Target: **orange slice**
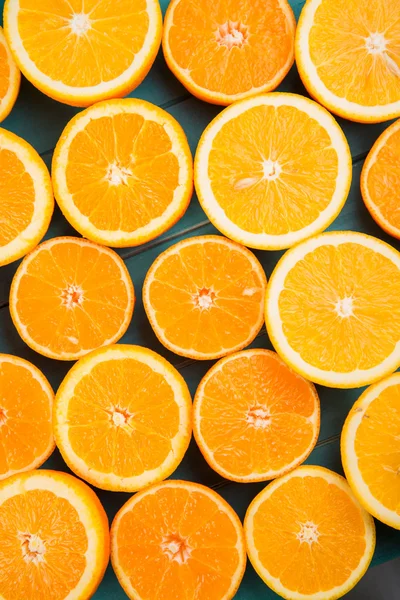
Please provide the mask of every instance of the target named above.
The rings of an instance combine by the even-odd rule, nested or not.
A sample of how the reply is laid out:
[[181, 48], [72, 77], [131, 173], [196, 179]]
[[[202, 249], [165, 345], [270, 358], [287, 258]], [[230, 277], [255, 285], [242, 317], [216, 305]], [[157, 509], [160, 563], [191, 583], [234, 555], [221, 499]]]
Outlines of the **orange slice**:
[[191, 435], [191, 399], [186, 383], [175, 368], [164, 358], [152, 351], [138, 346], [114, 345], [93, 352], [75, 364], [66, 376], [57, 393], [54, 420], [56, 442], [68, 466], [78, 475], [92, 484], [103, 489], [125, 491], [135, 491], [166, 478], [175, 470], [185, 454]]
[[158, 597], [164, 600], [174, 600], [178, 598], [195, 598], [199, 600], [231, 600], [235, 595], [245, 570], [246, 558], [242, 525], [234, 511], [220, 495], [205, 486], [185, 481], [167, 481], [134, 495], [117, 513], [111, 528], [111, 558], [114, 570], [128, 597], [134, 600], [145, 600]]
[[400, 51], [399, 47], [400, 31], [399, 10], [398, 0], [371, 0], [366, 7], [364, 0], [307, 0], [300, 16], [297, 29], [295, 46], [296, 62], [301, 78], [311, 96], [334, 113], [347, 119], [360, 122], [381, 122], [400, 115]]
[[250, 504], [245, 518], [244, 527], [249, 558], [258, 574], [271, 589], [288, 600], [303, 600], [314, 598], [320, 600], [336, 600], [352, 589], [365, 573], [373, 556], [375, 545], [375, 529], [373, 519], [358, 503], [344, 478], [325, 468], [314, 466], [303, 466], [268, 485]]
[[83, 239], [71, 237], [59, 237], [44, 242], [25, 258], [17, 270], [12, 283], [10, 295], [10, 311], [13, 322], [24, 342], [34, 350], [48, 357], [63, 360], [75, 360], [96, 348], [113, 343], [121, 338], [131, 321], [134, 303], [134, 288], [128, 272], [121, 258], [113, 251]]
[[189, 91], [202, 100], [217, 104], [227, 105], [239, 99], [262, 92], [273, 90], [280, 84], [294, 62], [294, 39], [296, 22], [291, 8], [287, 0], [201, 0], [194, 2], [190, 0], [172, 0], [166, 13], [163, 37], [163, 49], [167, 64], [174, 74]]
[[260, 263], [248, 249], [222, 237], [210, 235], [185, 239], [169, 248], [158, 257], [148, 271], [143, 287], [143, 303], [150, 322], [159, 340], [169, 349], [179, 355], [197, 359], [213, 359], [241, 349], [253, 341], [263, 324], [263, 306], [266, 287], [266, 278]]
[[92, 597], [104, 574], [109, 558], [109, 536], [107, 516], [94, 492], [85, 484], [69, 474], [53, 471], [38, 470], [12, 476], [0, 484], [0, 563], [3, 567], [0, 582], [0, 595], [3, 600], [14, 600], [18, 598], [39, 598], [43, 600], [62, 600], [68, 598], [83, 600]]
[[0, 29], [0, 123], [8, 116], [12, 109], [18, 96], [20, 85], [20, 72], [13, 58], [4, 34], [2, 26]]
[[400, 374], [395, 373], [364, 391], [354, 405], [347, 418], [342, 432], [341, 445], [342, 462], [348, 480], [356, 497], [366, 510], [391, 527], [400, 529], [400, 488], [399, 484], [400, 464]]
[[4, 25], [7, 38], [15, 58], [23, 74], [40, 90], [55, 100], [76, 106], [87, 106], [100, 100], [126, 95], [138, 86], [150, 70], [160, 45], [162, 32], [162, 17], [158, 0], [119, 0], [115, 2], [103, 0], [6, 0], [4, 10]]
[[347, 388], [359, 387], [380, 379], [400, 367], [400, 254], [392, 247], [374, 237], [355, 232], [333, 232], [317, 236], [291, 249], [280, 260], [270, 278], [266, 306], [266, 324], [271, 341], [282, 358], [296, 371], [308, 379], [326, 386]]
[[291, 370], [274, 352], [262, 349], [251, 349], [234, 354], [222, 359], [211, 368], [199, 384], [194, 400], [194, 435], [201, 452], [209, 465], [223, 477], [238, 482], [263, 481], [278, 477], [297, 466], [306, 459], [314, 447], [318, 437], [320, 416], [319, 399], [314, 386]]
[[169, 229], [185, 212], [192, 194], [192, 156], [184, 133], [178, 122], [164, 110], [145, 101], [134, 99], [123, 99], [100, 103], [78, 114], [67, 125], [56, 147], [53, 158], [52, 175], [57, 202], [68, 221], [85, 237], [102, 244], [121, 247], [141, 244], [154, 238]]
[[0, 266], [10, 263], [22, 257], [35, 247], [46, 233], [53, 213], [54, 205], [50, 176], [45, 164], [33, 147], [21, 138], [4, 129], [0, 128], [0, 235]]
[[345, 136], [335, 120], [326, 110], [314, 102], [299, 95], [284, 93], [271, 93], [250, 98], [225, 109], [211, 122], [201, 136], [195, 158], [195, 186], [200, 203], [212, 223], [225, 235], [246, 246], [262, 249], [279, 249], [286, 248], [327, 228], [337, 216], [345, 202], [350, 188], [352, 173], [351, 155]]

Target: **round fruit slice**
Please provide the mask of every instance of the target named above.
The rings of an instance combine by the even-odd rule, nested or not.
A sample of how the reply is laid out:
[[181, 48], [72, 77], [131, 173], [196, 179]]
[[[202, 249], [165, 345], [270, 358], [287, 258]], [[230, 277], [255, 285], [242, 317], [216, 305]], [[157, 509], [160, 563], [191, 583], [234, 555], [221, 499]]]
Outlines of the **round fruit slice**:
[[217, 104], [227, 105], [239, 99], [262, 92], [273, 90], [280, 84], [294, 62], [294, 41], [296, 22], [291, 8], [286, 0], [202, 0], [195, 2], [188, 0], [173, 0], [170, 4], [165, 17], [163, 40], [163, 49], [167, 64], [175, 75], [190, 92], [202, 100]]
[[12, 283], [10, 295], [10, 310], [12, 319], [22, 339], [34, 350], [48, 357], [61, 360], [75, 360], [96, 348], [116, 342], [123, 336], [131, 320], [135, 298], [132, 281], [122, 259], [113, 251], [83, 239], [71, 237], [59, 237], [44, 242], [25, 258], [17, 270]]
[[262, 249], [279, 249], [286, 248], [325, 229], [335, 219], [345, 202], [350, 188], [352, 173], [351, 155], [345, 136], [335, 120], [326, 110], [314, 102], [299, 95], [284, 93], [272, 93], [249, 98], [222, 111], [209, 125], [201, 136], [195, 158], [195, 186], [200, 203], [212, 223], [225, 235], [246, 246]]
[[162, 33], [162, 17], [158, 0], [120, 0], [113, 2], [106, 0], [77, 0], [53, 2], [48, 0], [6, 0], [4, 11], [4, 25], [7, 38], [15, 58], [23, 74], [40, 90], [55, 100], [76, 106], [87, 106], [97, 101], [126, 95], [138, 86], [150, 70], [159, 49]]
[[45, 470], [38, 470], [12, 476], [0, 484], [0, 562], [2, 566], [2, 575], [0, 581], [0, 595], [3, 600], [14, 600], [18, 598], [39, 598], [43, 600], [62, 600], [68, 598], [83, 600], [92, 597], [104, 574], [109, 558], [109, 536], [107, 516], [96, 495], [87, 485], [69, 474]]
[[222, 359], [211, 368], [200, 383], [195, 396], [194, 407], [194, 435], [201, 452], [210, 466], [225, 478], [240, 482], [263, 481], [277, 477], [294, 468], [306, 459], [314, 447], [318, 437], [320, 416], [319, 399], [314, 386], [291, 370], [274, 352], [262, 349], [251, 349], [234, 354]]
[[205, 486], [185, 481], [168, 481], [145, 490], [130, 498], [117, 514], [111, 527], [111, 559], [117, 578], [130, 599], [139, 600], [158, 597], [167, 600], [182, 598], [201, 600], [231, 600], [237, 591], [245, 570], [246, 558], [243, 530], [239, 519], [234, 511], [220, 495]]
[[347, 119], [360, 122], [381, 122], [400, 115], [400, 53], [399, 48], [400, 28], [398, 0], [371, 0], [366, 11], [364, 0], [355, 0], [350, 3], [346, 0], [307, 0], [300, 17], [297, 29], [295, 46], [296, 62], [301, 78], [311, 96], [334, 113]]
[[336, 600], [352, 589], [365, 573], [371, 561], [375, 546], [375, 529], [373, 519], [357, 502], [344, 478], [325, 468], [314, 466], [303, 466], [273, 482], [257, 495], [247, 510], [244, 526], [248, 555], [253, 566], [264, 582], [278, 594], [289, 600], [303, 600], [314, 598], [320, 600]]
[[0, 128], [0, 225], [0, 266], [10, 263], [22, 257], [35, 247], [45, 234], [51, 221], [54, 205], [50, 176], [45, 164], [33, 147], [21, 138], [4, 129]]
[[288, 251], [280, 260], [271, 276], [266, 303], [266, 324], [271, 341], [282, 358], [295, 370], [308, 379], [326, 386], [349, 388], [363, 386], [381, 378], [400, 367], [400, 254], [392, 247], [374, 237], [355, 232], [333, 232], [317, 236]]
[[54, 418], [56, 443], [67, 464], [76, 474], [94, 485], [103, 489], [122, 491], [136, 491], [168, 477], [177, 468], [187, 449], [191, 435], [191, 397], [184, 379], [169, 362], [155, 352], [138, 346], [124, 345], [114, 345], [93, 352], [72, 367], [57, 392]]
[[56, 199], [66, 218], [85, 237], [102, 244], [121, 247], [138, 245], [150, 240], [169, 229], [184, 213], [190, 201], [193, 186], [192, 158], [184, 132], [178, 122], [164, 110], [145, 101], [134, 99], [122, 99], [100, 103], [76, 115], [66, 127], [56, 147], [53, 158], [52, 175]]
[[148, 271], [143, 287], [143, 301], [148, 318], [159, 340], [169, 349], [179, 355], [197, 359], [214, 359], [243, 348], [254, 340], [263, 324], [263, 308], [266, 286], [265, 274], [258, 260], [248, 249], [222, 237], [210, 235], [185, 239], [169, 248], [158, 257]]
[[12, 56], [2, 28], [0, 26], [0, 123], [8, 116], [12, 109], [18, 96], [20, 85], [20, 72]]
[[400, 458], [400, 373], [395, 373], [364, 391], [351, 410], [347, 418], [342, 432], [341, 445], [342, 460], [345, 473], [355, 495], [366, 510], [391, 527], [400, 529], [400, 488], [399, 484]]

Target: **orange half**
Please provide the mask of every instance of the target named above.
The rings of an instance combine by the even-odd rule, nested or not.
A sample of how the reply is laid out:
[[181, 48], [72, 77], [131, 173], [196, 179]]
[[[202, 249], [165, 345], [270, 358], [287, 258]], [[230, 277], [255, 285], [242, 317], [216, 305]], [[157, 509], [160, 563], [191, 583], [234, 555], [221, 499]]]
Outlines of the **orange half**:
[[18, 95], [20, 86], [20, 72], [15, 62], [4, 34], [2, 26], [0, 28], [0, 122], [4, 120], [12, 110]]

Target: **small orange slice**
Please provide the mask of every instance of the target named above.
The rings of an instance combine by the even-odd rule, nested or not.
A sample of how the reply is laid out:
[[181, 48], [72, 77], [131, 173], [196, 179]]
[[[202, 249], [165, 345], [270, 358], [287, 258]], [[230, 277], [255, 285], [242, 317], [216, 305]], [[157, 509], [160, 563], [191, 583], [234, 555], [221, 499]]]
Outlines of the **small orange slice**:
[[132, 282], [123, 261], [114, 251], [80, 238], [60, 237], [44, 242], [25, 258], [17, 270], [12, 283], [10, 295], [10, 311], [14, 324], [23, 340], [33, 349], [43, 355], [60, 360], [75, 360], [96, 348], [116, 342], [125, 332], [131, 320], [134, 303], [134, 291]]
[[225, 478], [240, 482], [261, 481], [275, 478], [296, 467], [307, 458], [316, 443], [319, 430], [319, 399], [314, 385], [295, 373], [272, 351], [261, 349], [251, 349], [234, 354], [222, 359], [211, 368], [201, 381], [196, 393], [194, 403], [194, 434], [198, 445], [209, 465]]
[[163, 599], [230, 600], [234, 597], [244, 573], [246, 560], [243, 531], [237, 515], [221, 496], [205, 486], [185, 481], [168, 481], [150, 488], [135, 495], [117, 513], [111, 528], [111, 560], [118, 579], [130, 599], [134, 600]]
[[255, 338], [263, 323], [263, 306], [266, 287], [266, 277], [258, 260], [248, 249], [223, 237], [210, 235], [188, 238], [169, 248], [158, 257], [148, 271], [143, 288], [143, 301], [148, 318], [159, 340], [169, 349], [179, 355], [199, 359], [214, 359], [243, 348]]
[[4, 34], [2, 27], [0, 27], [0, 123], [8, 116], [12, 109], [18, 96], [20, 85], [20, 72], [13, 58]]

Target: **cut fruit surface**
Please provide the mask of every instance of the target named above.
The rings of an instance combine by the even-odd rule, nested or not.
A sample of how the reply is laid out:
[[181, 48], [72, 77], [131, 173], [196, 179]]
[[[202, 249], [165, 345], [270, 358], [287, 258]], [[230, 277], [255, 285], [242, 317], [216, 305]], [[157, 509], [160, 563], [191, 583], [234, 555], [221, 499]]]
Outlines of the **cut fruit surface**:
[[165, 18], [163, 38], [163, 50], [168, 66], [185, 87], [193, 94], [202, 100], [217, 104], [227, 105], [239, 99], [262, 92], [273, 90], [280, 84], [294, 62], [294, 38], [296, 23], [291, 7], [286, 0], [200, 0], [196, 2], [189, 0], [173, 0], [169, 6]]
[[342, 463], [348, 480], [353, 492], [365, 509], [381, 521], [394, 528], [400, 529], [400, 486], [399, 482], [400, 470], [400, 373], [395, 373], [364, 391], [354, 405], [347, 418], [342, 431], [341, 444]]
[[102, 244], [123, 247], [141, 244], [152, 239], [169, 229], [184, 213], [190, 201], [193, 186], [192, 157], [184, 132], [178, 122], [164, 110], [147, 102], [137, 99], [108, 100], [95, 105], [75, 116], [66, 127], [56, 147], [53, 158], [52, 177], [57, 201], [66, 218], [85, 237]]
[[286, 248], [325, 229], [337, 216], [346, 200], [350, 188], [352, 173], [351, 155], [345, 136], [335, 120], [322, 106], [302, 96], [286, 93], [270, 93], [247, 99], [226, 108], [209, 125], [201, 136], [195, 158], [195, 186], [200, 203], [212, 223], [225, 235], [246, 246], [262, 249], [279, 249]]
[[5, 33], [14, 56], [23, 74], [40, 90], [55, 100], [76, 106], [87, 106], [97, 101], [126, 95], [139, 85], [152, 66], [161, 42], [162, 30], [162, 17], [158, 0], [120, 0], [116, 3], [105, 0], [60, 0], [56, 2], [49, 0], [6, 0], [4, 10], [4, 23]]
[[400, 28], [398, 0], [371, 0], [366, 8], [364, 0], [307, 0], [301, 13], [297, 28], [295, 45], [296, 63], [302, 80], [311, 96], [334, 113], [342, 117], [359, 122], [381, 122], [400, 115]]
[[107, 516], [96, 495], [87, 485], [69, 474], [45, 470], [37, 470], [13, 476], [0, 483], [0, 565], [1, 569], [0, 592], [2, 600], [14, 600], [18, 598], [39, 598], [43, 600], [62, 600], [69, 598], [76, 600], [86, 600], [93, 595], [103, 576], [109, 560], [109, 533]]
[[48, 229], [54, 208], [54, 202], [50, 177], [49, 173], [45, 164], [34, 148], [23, 139], [4, 129], [0, 128], [0, 260], [0, 266], [13, 262], [26, 254], [38, 244]]
[[169, 362], [155, 352], [138, 346], [114, 345], [93, 352], [72, 367], [57, 392], [55, 410], [55, 433], [56, 441], [65, 461], [75, 473], [92, 484], [103, 489], [125, 491], [136, 491], [166, 478], [175, 470], [185, 454], [191, 437], [192, 409], [190, 394], [183, 378]]
[[306, 459], [318, 438], [320, 413], [318, 396], [314, 385], [292, 371], [275, 352], [262, 349], [250, 349], [223, 358], [211, 368], [201, 381], [195, 396], [194, 407], [194, 434], [198, 445], [209, 465], [225, 478], [240, 482], [261, 481], [275, 478], [294, 468]]
[[80, 238], [60, 237], [44, 242], [25, 258], [17, 270], [12, 283], [10, 295], [10, 311], [14, 324], [23, 340], [34, 350], [48, 357], [63, 360], [75, 360], [96, 348], [116, 342], [125, 332], [131, 320], [135, 300], [133, 285], [124, 263], [114, 251]]
[[150, 488], [135, 495], [117, 513], [111, 528], [111, 558], [114, 570], [127, 595], [133, 600], [145, 600], [158, 597], [167, 600], [182, 598], [189, 600], [231, 600], [237, 591], [245, 570], [246, 558], [242, 525], [234, 511], [220, 495], [205, 486], [185, 481], [168, 481]]
[[198, 359], [214, 359], [243, 348], [255, 338], [263, 323], [263, 308], [266, 285], [266, 277], [258, 260], [248, 249], [223, 237], [210, 235], [185, 239], [164, 251], [155, 261], [148, 271], [143, 288], [143, 302], [149, 320], [158, 338], [168, 349], [180, 355]]
[[280, 260], [271, 276], [268, 289], [266, 307], [266, 324], [271, 341], [282, 358], [295, 370], [308, 379], [326, 386], [350, 388], [365, 385], [381, 378], [400, 367], [400, 254], [389, 245], [371, 236], [355, 232], [333, 232], [319, 235], [289, 250]]
[[303, 466], [274, 481], [258, 494], [247, 510], [244, 526], [248, 555], [253, 566], [264, 582], [278, 594], [289, 600], [304, 600], [312, 598], [320, 600], [336, 600], [352, 589], [365, 573], [371, 561], [375, 546], [375, 529], [373, 519], [358, 503], [345, 479], [330, 470], [315, 466]]
[[20, 72], [15, 62], [10, 50], [4, 34], [3, 28], [0, 26], [0, 123], [8, 116], [12, 109], [18, 96], [20, 85]]

